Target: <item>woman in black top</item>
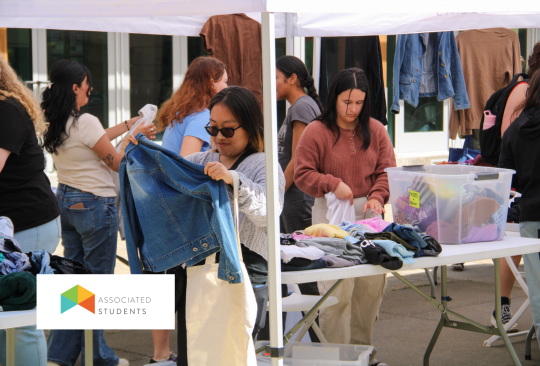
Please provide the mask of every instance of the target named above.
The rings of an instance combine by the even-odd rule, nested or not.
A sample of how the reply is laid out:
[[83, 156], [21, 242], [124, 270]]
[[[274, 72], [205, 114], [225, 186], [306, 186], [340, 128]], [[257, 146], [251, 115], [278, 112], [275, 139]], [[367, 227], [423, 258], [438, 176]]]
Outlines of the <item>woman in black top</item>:
[[[540, 165], [537, 159], [540, 152], [540, 69], [531, 76], [525, 101], [515, 110], [522, 111], [504, 132], [498, 166], [502, 168], [511, 169], [517, 171], [513, 177], [512, 186], [521, 193], [519, 225], [521, 237], [540, 238]], [[538, 253], [531, 253], [523, 256], [533, 320], [537, 330], [540, 325], [540, 257]], [[510, 306], [501, 300], [503, 307], [503, 317], [504, 315], [504, 306]]]
[[[11, 219], [14, 225], [15, 239], [19, 242], [22, 252], [26, 253], [37, 250], [44, 250], [53, 253], [61, 238], [60, 211], [49, 180], [44, 172], [45, 160], [43, 151], [38, 143], [38, 137], [42, 136], [47, 127], [40, 108], [31, 91], [24, 86], [8, 63], [0, 55], [0, 216], [5, 216]], [[46, 346], [44, 333], [33, 325], [16, 329], [16, 354], [17, 364], [32, 366], [46, 366]], [[0, 363], [6, 364], [5, 341], [5, 331], [0, 330]]]

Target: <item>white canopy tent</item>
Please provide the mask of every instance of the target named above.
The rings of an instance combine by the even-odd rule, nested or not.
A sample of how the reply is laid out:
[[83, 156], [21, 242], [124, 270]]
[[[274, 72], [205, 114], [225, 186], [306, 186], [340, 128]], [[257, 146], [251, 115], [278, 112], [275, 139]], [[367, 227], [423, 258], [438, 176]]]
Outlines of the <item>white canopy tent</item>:
[[[263, 74], [268, 220], [270, 317], [271, 348], [283, 347], [281, 316], [281, 281], [279, 239], [279, 220], [277, 140], [277, 122], [275, 72], [275, 37], [286, 37], [287, 30], [285, 13], [295, 13], [288, 36], [351, 36], [413, 33], [498, 27], [519, 28], [540, 28], [540, 2], [528, 0], [519, 3], [519, 7], [528, 11], [515, 11], [514, 3], [461, 0], [446, 2], [423, 0], [408, 2], [400, 0], [384, 0], [369, 3], [356, 0], [335, 0], [331, 2], [318, 0], [94, 0], [1, 0], [0, 5], [0, 27], [78, 30], [190, 36], [196, 36], [210, 15], [234, 13], [246, 13], [262, 23]], [[271, 365], [282, 365], [282, 359], [274, 358]]]

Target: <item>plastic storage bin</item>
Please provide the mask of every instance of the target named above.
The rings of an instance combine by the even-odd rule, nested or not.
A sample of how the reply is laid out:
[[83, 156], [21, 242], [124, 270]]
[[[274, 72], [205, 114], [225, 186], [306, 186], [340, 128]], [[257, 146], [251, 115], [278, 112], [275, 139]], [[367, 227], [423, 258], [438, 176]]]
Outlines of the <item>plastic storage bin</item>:
[[506, 169], [461, 165], [438, 165], [434, 166], [413, 166], [385, 169], [388, 175], [393, 216], [394, 222], [403, 225], [408, 224], [419, 227], [424, 232], [444, 244], [456, 244], [500, 240], [504, 238], [512, 177], [515, 171]]
[[[283, 361], [284, 365], [291, 366], [369, 366], [369, 357], [373, 351], [374, 346], [331, 344], [321, 343], [292, 342], [285, 345], [285, 352]], [[270, 357], [259, 354], [257, 358], [257, 366], [271, 365]], [[269, 344], [269, 342], [257, 342], [255, 349]]]

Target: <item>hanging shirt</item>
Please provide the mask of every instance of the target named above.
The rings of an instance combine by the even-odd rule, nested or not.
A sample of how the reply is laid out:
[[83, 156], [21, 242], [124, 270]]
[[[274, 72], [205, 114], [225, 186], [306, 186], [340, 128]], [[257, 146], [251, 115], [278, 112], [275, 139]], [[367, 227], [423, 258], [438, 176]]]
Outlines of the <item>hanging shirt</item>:
[[399, 99], [403, 100], [415, 108], [419, 105], [419, 97], [436, 97], [440, 101], [453, 97], [455, 110], [468, 109], [470, 105], [455, 37], [453, 32], [441, 32], [437, 33], [430, 33], [398, 35], [396, 45], [393, 69], [393, 101], [391, 109], [393, 113], [400, 113]]
[[245, 87], [253, 92], [262, 105], [262, 49], [261, 24], [253, 19], [243, 14], [230, 14], [210, 17], [203, 27], [200, 33], [204, 43], [204, 47], [210, 56], [218, 59], [226, 65], [228, 77], [228, 84]]
[[458, 111], [451, 108], [450, 121], [450, 138], [455, 139], [460, 128], [462, 135], [471, 135], [473, 129], [479, 129], [484, 108], [490, 96], [496, 91], [508, 85], [512, 79], [514, 75], [521, 72], [521, 60], [519, 38], [516, 32], [510, 29], [502, 28], [491, 28], [493, 29], [469, 30], [461, 33], [457, 36], [456, 40], [470, 102], [470, 108]]

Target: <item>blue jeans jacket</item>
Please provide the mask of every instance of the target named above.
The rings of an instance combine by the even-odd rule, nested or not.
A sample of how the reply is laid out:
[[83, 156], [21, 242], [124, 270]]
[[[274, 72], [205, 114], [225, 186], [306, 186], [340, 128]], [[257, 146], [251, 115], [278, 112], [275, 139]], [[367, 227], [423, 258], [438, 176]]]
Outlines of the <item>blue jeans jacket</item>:
[[121, 197], [128, 255], [131, 272], [135, 274], [141, 274], [143, 269], [154, 272], [164, 271], [185, 262], [188, 266], [192, 266], [214, 253], [221, 251], [219, 263], [218, 278], [234, 283], [242, 282], [242, 277], [234, 226], [226, 187], [224, 181], [215, 181], [205, 174], [203, 166], [191, 163], [178, 155], [150, 141], [142, 134], [137, 134], [138, 145], [131, 143], [127, 146], [119, 171], [121, 188]]
[[[391, 109], [393, 113], [400, 113], [399, 99], [402, 99], [415, 108], [419, 105], [419, 97], [428, 97], [437, 96], [440, 102], [452, 96], [455, 110], [470, 109], [470, 104], [467, 92], [459, 53], [453, 32], [431, 33], [398, 35], [393, 68], [393, 103]], [[422, 80], [424, 66], [432, 72], [425, 74]], [[423, 87], [421, 91], [421, 85], [427, 86], [427, 90]], [[426, 56], [426, 63], [424, 63], [424, 56]]]
[[427, 244], [419, 235], [414, 229], [393, 223], [384, 228], [383, 232], [392, 232], [412, 246], [418, 248], [419, 250], [415, 255], [415, 257], [420, 257], [424, 256], [422, 249], [427, 247]]

